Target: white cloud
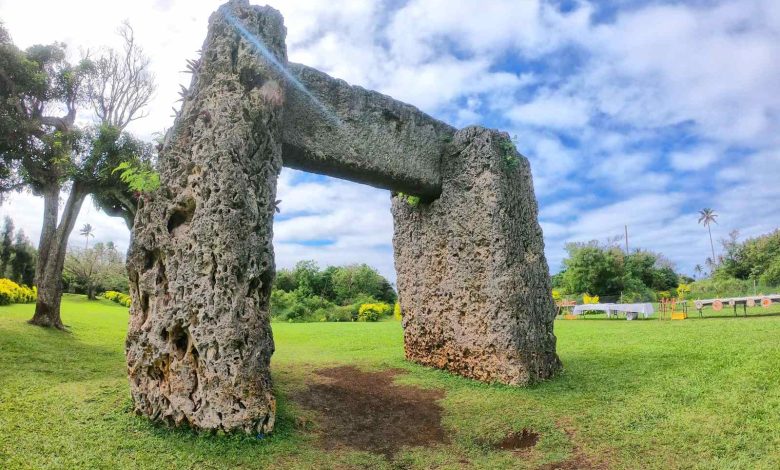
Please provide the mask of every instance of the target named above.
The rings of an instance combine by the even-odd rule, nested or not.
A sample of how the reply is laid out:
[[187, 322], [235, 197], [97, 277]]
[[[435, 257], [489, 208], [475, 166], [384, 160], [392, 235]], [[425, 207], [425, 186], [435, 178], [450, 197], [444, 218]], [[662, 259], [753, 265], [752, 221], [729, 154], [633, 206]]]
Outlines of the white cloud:
[[[627, 222], [635, 244], [665, 252], [683, 267], [705, 258], [708, 248], [692, 206], [712, 206], [721, 213], [722, 231], [731, 226], [753, 235], [777, 226], [780, 214], [776, 208], [780, 137], [780, 94], [776, 93], [780, 77], [780, 3], [773, 0], [715, 0], [711, 2], [622, 2], [611, 21], [593, 25], [591, 15], [601, 3], [580, 0], [573, 11], [561, 13], [553, 2], [505, 0], [466, 1], [412, 0], [402, 3], [361, 0], [339, 3], [271, 0], [285, 15], [290, 60], [306, 63], [353, 83], [392, 95], [459, 126], [479, 122], [512, 128], [520, 149], [531, 161], [551, 267], [558, 267], [564, 242], [618, 235]], [[204, 40], [208, 16], [223, 0], [191, 2], [180, 0], [142, 0], [131, 2], [80, 1], [77, 15], [69, 2], [35, 0], [21, 2], [0, 0], [0, 14], [18, 45], [65, 40], [74, 50], [117, 44], [114, 31], [125, 17], [135, 26], [137, 38], [151, 56], [160, 87], [149, 117], [134, 124], [132, 130], [146, 137], [170, 125], [179, 83], [188, 83], [189, 75], [179, 73]], [[317, 258], [321, 264], [366, 260], [392, 277], [390, 239], [392, 230], [387, 192], [331, 180], [302, 182], [295, 172], [284, 171], [279, 185], [282, 213], [276, 227], [277, 260], [282, 267], [304, 258]], [[0, 214], [12, 213], [35, 239], [41, 202], [31, 196], [17, 196], [0, 208]], [[122, 221], [105, 217], [87, 204], [78, 224], [90, 222], [121, 244]], [[333, 240], [326, 246], [310, 246], [317, 239]], [[684, 151], [673, 145], [679, 137], [684, 143]]]
[[719, 160], [718, 150], [711, 148], [702, 147], [694, 149], [692, 152], [675, 152], [670, 155], [670, 162], [673, 168], [682, 171], [697, 171], [705, 169], [714, 163]]
[[507, 117], [517, 123], [546, 128], [561, 129], [575, 128], [585, 126], [588, 122], [592, 113], [589, 105], [584, 99], [551, 93], [545, 93], [529, 102], [515, 106], [506, 112]]

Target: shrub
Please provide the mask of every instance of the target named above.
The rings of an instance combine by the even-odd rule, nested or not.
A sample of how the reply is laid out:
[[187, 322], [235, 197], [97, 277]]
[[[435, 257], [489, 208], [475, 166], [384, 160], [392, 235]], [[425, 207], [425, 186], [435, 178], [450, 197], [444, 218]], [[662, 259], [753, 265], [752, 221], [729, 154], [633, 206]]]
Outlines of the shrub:
[[381, 317], [389, 314], [391, 310], [389, 304], [383, 303], [369, 303], [360, 305], [358, 313], [358, 321], [368, 321], [373, 322], [378, 321]]
[[403, 316], [399, 302], [396, 302], [394, 306], [393, 315], [396, 320], [401, 320]]
[[327, 321], [338, 322], [345, 322], [354, 321], [357, 315], [353, 315], [353, 306], [349, 305], [347, 306], [337, 306], [329, 309], [326, 317]]
[[678, 299], [683, 300], [684, 300], [691, 291], [691, 288], [689, 284], [682, 283], [676, 288]]
[[103, 293], [103, 298], [114, 302], [129, 308], [131, 303], [131, 299], [129, 295], [120, 292], [114, 291], [107, 291]]
[[0, 281], [0, 305], [8, 305], [14, 303], [29, 303], [34, 302], [37, 298], [37, 288], [35, 287], [30, 288], [24, 285], [20, 285], [8, 279], [2, 278]]
[[586, 292], [583, 296], [582, 303], [585, 304], [598, 304], [600, 300], [599, 295], [591, 296], [587, 293]]

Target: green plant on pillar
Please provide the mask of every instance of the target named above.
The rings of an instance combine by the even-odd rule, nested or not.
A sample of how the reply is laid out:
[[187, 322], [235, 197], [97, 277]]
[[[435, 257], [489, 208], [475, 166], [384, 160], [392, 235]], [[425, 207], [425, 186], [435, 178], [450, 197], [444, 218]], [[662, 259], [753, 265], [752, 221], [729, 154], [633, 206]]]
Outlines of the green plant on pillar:
[[400, 191], [397, 195], [400, 199], [407, 203], [409, 206], [414, 208], [419, 206], [421, 202], [421, 201], [420, 197], [411, 195], [408, 195]]
[[499, 140], [498, 144], [501, 150], [502, 157], [508, 168], [513, 169], [517, 167], [519, 163], [519, 159], [517, 158], [514, 143], [509, 138], [503, 138]]

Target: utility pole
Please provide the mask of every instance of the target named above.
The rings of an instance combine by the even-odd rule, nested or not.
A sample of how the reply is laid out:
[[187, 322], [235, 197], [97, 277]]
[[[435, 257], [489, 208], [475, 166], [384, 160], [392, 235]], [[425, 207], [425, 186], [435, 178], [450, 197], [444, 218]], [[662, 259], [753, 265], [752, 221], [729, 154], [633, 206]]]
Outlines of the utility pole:
[[629, 249], [628, 236], [628, 232], [627, 225], [624, 225], [625, 231], [625, 238], [626, 254], [629, 254]]

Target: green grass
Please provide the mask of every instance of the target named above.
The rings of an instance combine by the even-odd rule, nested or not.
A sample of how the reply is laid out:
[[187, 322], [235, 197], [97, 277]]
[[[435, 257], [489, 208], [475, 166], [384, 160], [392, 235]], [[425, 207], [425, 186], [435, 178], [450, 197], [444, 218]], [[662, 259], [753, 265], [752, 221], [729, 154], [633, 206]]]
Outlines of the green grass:
[[[278, 429], [264, 441], [238, 436], [212, 436], [154, 426], [131, 413], [123, 354], [127, 309], [106, 301], [87, 302], [82, 296], [66, 296], [62, 318], [70, 327], [70, 334], [26, 325], [32, 305], [0, 306], [0, 468], [460, 468], [530, 468], [568, 458], [575, 449], [615, 468], [780, 468], [780, 317], [690, 319], [676, 322], [644, 321], [555, 321], [564, 374], [557, 379], [526, 389], [483, 384], [404, 362], [401, 332], [398, 322], [352, 323], [273, 324], [277, 350], [272, 362], [279, 405]], [[294, 390], [304, 386], [318, 367], [349, 364], [368, 369], [399, 367], [408, 371], [399, 382], [444, 389], [444, 424], [451, 436], [449, 444], [403, 451], [392, 463], [379, 456], [346, 450], [328, 453], [317, 448], [315, 431], [296, 427], [296, 417], [307, 413], [285, 398]], [[510, 431], [531, 427], [543, 436], [532, 452], [523, 457], [491, 449], [483, 443], [497, 441]]]

